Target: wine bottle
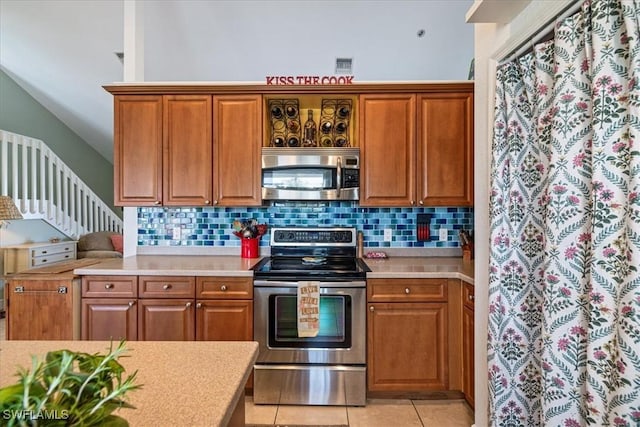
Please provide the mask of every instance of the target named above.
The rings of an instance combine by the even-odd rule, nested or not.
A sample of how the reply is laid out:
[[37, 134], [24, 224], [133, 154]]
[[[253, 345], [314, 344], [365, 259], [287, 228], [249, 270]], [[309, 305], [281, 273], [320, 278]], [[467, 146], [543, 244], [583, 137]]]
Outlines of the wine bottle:
[[317, 131], [315, 122], [313, 119], [313, 112], [310, 108], [308, 111], [308, 118], [304, 126], [303, 142], [303, 146], [308, 147], [313, 147], [317, 146], [317, 142], [316, 135]]

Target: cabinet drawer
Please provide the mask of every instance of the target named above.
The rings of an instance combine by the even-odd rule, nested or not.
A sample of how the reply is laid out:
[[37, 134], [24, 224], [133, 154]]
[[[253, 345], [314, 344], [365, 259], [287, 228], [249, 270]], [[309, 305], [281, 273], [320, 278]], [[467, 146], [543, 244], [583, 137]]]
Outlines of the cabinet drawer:
[[474, 310], [475, 297], [474, 296], [474, 286], [468, 283], [464, 282], [463, 283], [463, 297], [464, 305], [469, 308], [469, 309]]
[[70, 242], [72, 243], [58, 244], [47, 246], [42, 246], [31, 250], [31, 256], [34, 257], [50, 256], [56, 254], [61, 254], [65, 253], [70, 254], [74, 254], [75, 252], [76, 242]]
[[71, 252], [67, 253], [63, 253], [47, 254], [40, 256], [31, 258], [31, 268], [45, 265], [49, 264], [68, 260], [75, 259], [75, 254]]
[[102, 297], [125, 298], [136, 298], [138, 293], [137, 282], [137, 276], [84, 276], [82, 279], [82, 297]]
[[253, 279], [250, 277], [197, 277], [197, 289], [196, 298], [201, 299], [253, 299]]
[[447, 302], [447, 279], [369, 279], [367, 285], [368, 301], [374, 302]]
[[138, 280], [139, 294], [140, 298], [194, 298], [195, 294], [195, 278], [190, 276], [140, 276]]

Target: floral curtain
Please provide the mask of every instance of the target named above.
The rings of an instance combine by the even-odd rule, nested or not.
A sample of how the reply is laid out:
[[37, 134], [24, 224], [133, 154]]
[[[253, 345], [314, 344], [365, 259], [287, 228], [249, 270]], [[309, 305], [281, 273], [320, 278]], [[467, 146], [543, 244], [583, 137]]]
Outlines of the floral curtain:
[[535, 45], [533, 52], [498, 67], [492, 160], [490, 216], [491, 230], [488, 333], [490, 421], [494, 426], [640, 426], [640, 175], [640, 0], [585, 0], [579, 12], [556, 25], [553, 40]]

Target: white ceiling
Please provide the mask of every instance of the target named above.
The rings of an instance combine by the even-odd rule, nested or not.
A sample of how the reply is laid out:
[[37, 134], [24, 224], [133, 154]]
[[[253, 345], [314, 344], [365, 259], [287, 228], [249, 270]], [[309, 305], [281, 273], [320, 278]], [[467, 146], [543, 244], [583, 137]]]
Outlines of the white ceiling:
[[[145, 0], [144, 5], [145, 29], [145, 81], [263, 81], [267, 75], [333, 75], [336, 57], [353, 57], [355, 81], [436, 80], [465, 80], [473, 53], [473, 26], [465, 23], [465, 15], [473, 0], [350, 0]], [[123, 51], [123, 4], [121, 0], [0, 0], [0, 68], [38, 101], [108, 160], [112, 161], [113, 116], [111, 95], [102, 89], [102, 85], [123, 80], [123, 66], [114, 53]], [[424, 36], [417, 36], [422, 28]]]

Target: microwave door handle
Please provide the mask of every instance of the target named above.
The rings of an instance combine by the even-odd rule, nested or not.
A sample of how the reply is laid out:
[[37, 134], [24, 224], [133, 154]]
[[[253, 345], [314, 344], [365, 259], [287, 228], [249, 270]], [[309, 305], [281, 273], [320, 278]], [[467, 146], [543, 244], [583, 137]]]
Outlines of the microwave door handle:
[[340, 197], [342, 182], [342, 158], [338, 156], [337, 161], [337, 172], [336, 187], [337, 195], [338, 199]]

